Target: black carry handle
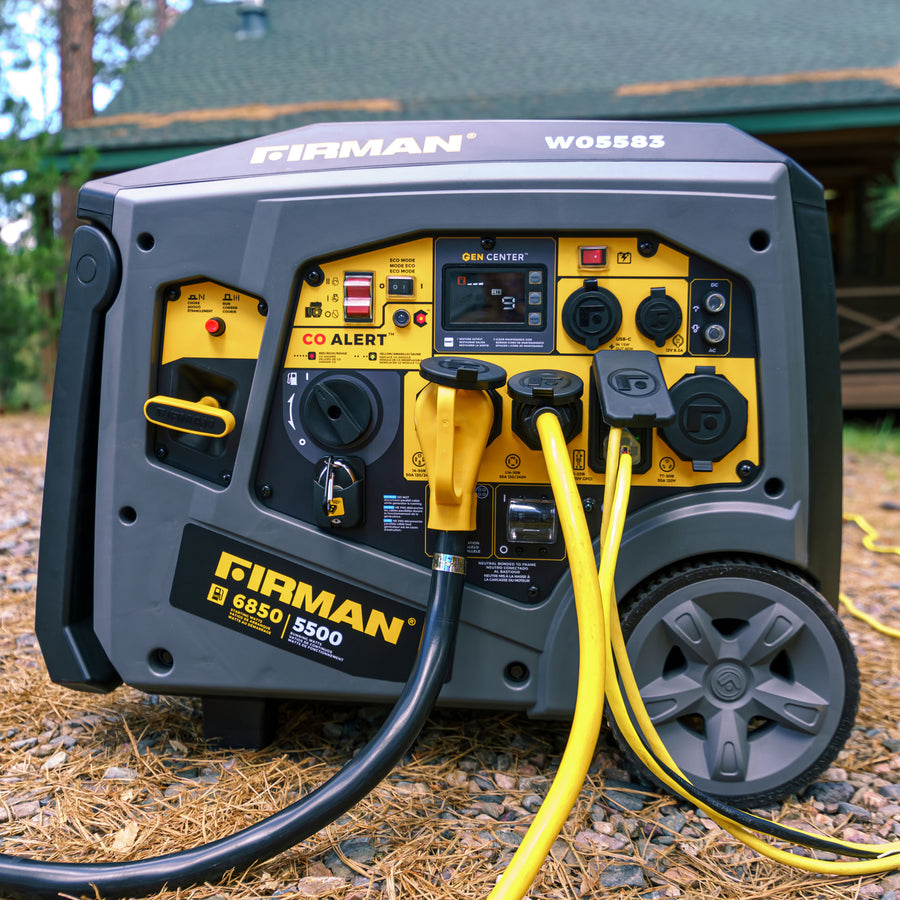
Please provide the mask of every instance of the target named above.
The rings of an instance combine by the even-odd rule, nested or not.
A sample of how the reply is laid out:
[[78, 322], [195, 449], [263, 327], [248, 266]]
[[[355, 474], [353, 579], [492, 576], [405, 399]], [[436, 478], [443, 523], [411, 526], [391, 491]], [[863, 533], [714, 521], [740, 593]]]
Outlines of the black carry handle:
[[121, 265], [117, 246], [105, 231], [93, 225], [83, 225], [74, 234], [66, 288], [53, 393], [44, 488], [38, 574], [35, 629], [52, 681], [85, 691], [106, 692], [122, 682], [94, 633], [92, 620], [93, 594], [94, 524], [100, 380], [105, 315], [120, 287]]

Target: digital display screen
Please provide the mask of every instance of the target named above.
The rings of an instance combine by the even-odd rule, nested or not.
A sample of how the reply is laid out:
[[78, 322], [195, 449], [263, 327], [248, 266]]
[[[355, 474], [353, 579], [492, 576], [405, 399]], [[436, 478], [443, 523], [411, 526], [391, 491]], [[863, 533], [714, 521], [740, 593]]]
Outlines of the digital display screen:
[[543, 307], [545, 274], [542, 267], [528, 267], [510, 268], [446, 266], [443, 275], [443, 323], [445, 328], [507, 328], [528, 327], [534, 323], [534, 313], [540, 313]]

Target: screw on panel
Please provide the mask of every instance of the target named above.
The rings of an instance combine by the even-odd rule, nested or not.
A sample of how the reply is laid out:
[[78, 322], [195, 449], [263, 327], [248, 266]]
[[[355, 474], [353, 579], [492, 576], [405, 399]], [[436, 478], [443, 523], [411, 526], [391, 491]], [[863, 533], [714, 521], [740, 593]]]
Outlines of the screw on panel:
[[505, 668], [504, 673], [507, 680], [516, 684], [521, 684], [528, 680], [530, 672], [527, 666], [523, 663], [517, 661], [509, 663]]
[[225, 485], [229, 485], [231, 480], [232, 475], [231, 472], [225, 471], [220, 474], [220, 479], [221, 483]]
[[528, 597], [533, 600], [538, 599], [540, 595], [540, 590], [537, 586], [531, 585], [528, 590]]
[[265, 500], [271, 498], [273, 494], [273, 490], [271, 486], [267, 484], [264, 484], [258, 487], [258, 495], [261, 499]]
[[268, 304], [264, 301], [259, 301], [257, 309], [259, 314], [266, 317], [268, 310]]
[[164, 297], [166, 301], [171, 302], [178, 300], [181, 294], [180, 288], [177, 286], [171, 286], [164, 291]]
[[643, 239], [638, 242], [638, 251], [641, 256], [646, 257], [651, 257], [657, 252], [658, 246], [657, 242], [647, 239]]
[[746, 460], [739, 463], [736, 468], [736, 471], [739, 477], [743, 480], [748, 480], [755, 476], [758, 468], [752, 463]]
[[322, 284], [324, 280], [324, 274], [320, 267], [315, 267], [305, 274], [305, 279], [308, 284], [312, 286], [317, 286]]
[[488, 250], [492, 250], [495, 246], [496, 240], [492, 237], [483, 237], [481, 240], [481, 245], [483, 249]]
[[167, 448], [163, 446], [156, 447], [155, 455], [159, 460], [163, 460], [167, 458], [168, 454]]
[[583, 499], [583, 508], [586, 513], [593, 513], [596, 508], [596, 499], [588, 497]]

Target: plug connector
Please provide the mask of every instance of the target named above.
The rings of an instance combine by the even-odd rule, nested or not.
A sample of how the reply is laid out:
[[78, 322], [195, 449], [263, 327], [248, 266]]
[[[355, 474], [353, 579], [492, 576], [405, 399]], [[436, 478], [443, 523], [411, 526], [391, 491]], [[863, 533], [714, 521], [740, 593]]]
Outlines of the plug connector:
[[415, 428], [425, 460], [430, 492], [428, 527], [439, 531], [464, 532], [475, 530], [476, 508], [475, 487], [482, 456], [489, 441], [496, 412], [494, 403], [488, 392], [503, 385], [506, 380], [506, 372], [495, 364], [458, 357], [433, 357], [420, 362], [420, 373], [429, 382], [417, 397], [415, 407]]
[[549, 369], [522, 372], [510, 378], [507, 389], [512, 399], [512, 430], [531, 450], [541, 450], [541, 442], [536, 423], [540, 414], [549, 410], [558, 417], [567, 444], [581, 431], [583, 416], [581, 398], [584, 385], [582, 379], [573, 373]]

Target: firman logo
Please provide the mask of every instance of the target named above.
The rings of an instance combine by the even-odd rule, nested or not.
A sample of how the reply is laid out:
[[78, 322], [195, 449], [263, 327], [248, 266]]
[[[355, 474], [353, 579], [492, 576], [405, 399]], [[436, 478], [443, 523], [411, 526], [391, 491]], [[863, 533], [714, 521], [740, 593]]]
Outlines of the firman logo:
[[240, 582], [246, 590], [275, 599], [286, 605], [337, 624], [347, 624], [354, 630], [369, 636], [379, 637], [391, 644], [396, 644], [406, 620], [392, 616], [390, 622], [384, 612], [374, 609], [366, 611], [360, 603], [348, 598], [335, 605], [336, 597], [334, 593], [322, 590], [317, 592], [311, 585], [247, 560], [222, 551], [215, 572], [216, 578]]
[[317, 159], [341, 159], [371, 157], [386, 157], [400, 155], [416, 155], [435, 154], [439, 152], [456, 153], [461, 151], [463, 134], [444, 136], [425, 136], [421, 142], [412, 137], [397, 137], [386, 144], [385, 139], [371, 139], [362, 144], [357, 140], [333, 141], [301, 144], [258, 146], [253, 149], [250, 164], [257, 165], [284, 160], [288, 162], [309, 161]]

